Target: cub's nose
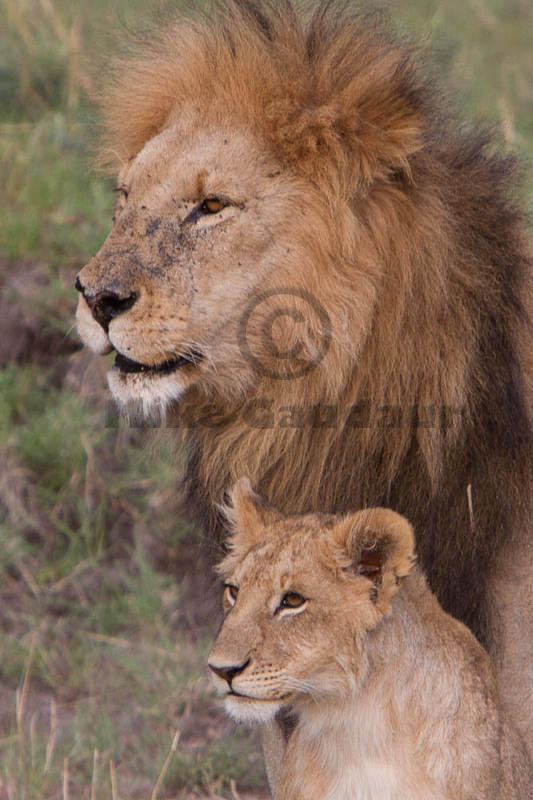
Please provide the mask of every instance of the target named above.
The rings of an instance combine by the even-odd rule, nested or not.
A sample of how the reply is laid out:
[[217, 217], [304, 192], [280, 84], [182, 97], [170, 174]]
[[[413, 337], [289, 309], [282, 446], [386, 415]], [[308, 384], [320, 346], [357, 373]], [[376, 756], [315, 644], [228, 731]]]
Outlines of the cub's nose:
[[227, 682], [231, 689], [231, 684], [234, 677], [243, 672], [250, 662], [248, 658], [245, 662], [240, 665], [226, 666], [219, 666], [209, 663], [208, 665], [211, 670], [221, 678]]
[[138, 298], [138, 294], [134, 291], [128, 295], [124, 296], [112, 291], [102, 291], [92, 295], [87, 292], [81, 282], [78, 275], [75, 281], [75, 288], [82, 293], [89, 307], [94, 318], [102, 327], [107, 332], [112, 319], [127, 311], [134, 305]]

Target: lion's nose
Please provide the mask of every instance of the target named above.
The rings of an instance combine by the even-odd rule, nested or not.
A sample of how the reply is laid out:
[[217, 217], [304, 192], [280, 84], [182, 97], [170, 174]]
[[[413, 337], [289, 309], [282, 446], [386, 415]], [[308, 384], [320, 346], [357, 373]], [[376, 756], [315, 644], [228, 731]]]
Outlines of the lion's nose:
[[102, 291], [92, 295], [87, 292], [78, 275], [75, 281], [75, 288], [82, 293], [89, 307], [94, 318], [102, 327], [107, 333], [111, 320], [128, 310], [134, 305], [138, 298], [138, 294], [133, 292], [126, 296], [122, 296], [115, 292], [109, 291]]
[[211, 663], [208, 664], [209, 668], [216, 674], [228, 683], [229, 687], [231, 688], [232, 681], [234, 677], [243, 672], [250, 662], [250, 659], [248, 659], [240, 665], [226, 666], [218, 666]]

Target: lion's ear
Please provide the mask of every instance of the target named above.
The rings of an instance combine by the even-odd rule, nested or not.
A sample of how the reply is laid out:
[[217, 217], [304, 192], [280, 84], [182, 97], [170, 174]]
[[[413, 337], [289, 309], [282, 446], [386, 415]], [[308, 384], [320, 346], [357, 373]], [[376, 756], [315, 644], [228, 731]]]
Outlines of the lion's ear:
[[367, 579], [372, 584], [370, 596], [385, 614], [390, 611], [390, 604], [399, 587], [402, 578], [408, 575], [415, 561], [415, 540], [412, 527], [404, 517], [390, 509], [380, 508], [371, 508], [346, 516], [335, 528], [334, 535], [337, 545], [341, 547], [344, 558], [342, 566]]
[[276, 522], [282, 519], [282, 515], [264, 498], [254, 491], [248, 478], [244, 476], [235, 483], [228, 493], [229, 503], [221, 508], [233, 531], [230, 540], [232, 552], [245, 552], [258, 543], [264, 540], [267, 536], [266, 529]]

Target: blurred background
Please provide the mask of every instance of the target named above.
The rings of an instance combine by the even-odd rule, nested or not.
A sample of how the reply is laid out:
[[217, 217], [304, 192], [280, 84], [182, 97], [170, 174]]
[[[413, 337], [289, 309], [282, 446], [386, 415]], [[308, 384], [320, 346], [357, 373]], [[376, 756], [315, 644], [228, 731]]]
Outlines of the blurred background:
[[[256, 738], [228, 721], [211, 690], [205, 662], [219, 607], [200, 536], [179, 517], [176, 487], [176, 443], [153, 432], [109, 426], [106, 360], [82, 351], [73, 326], [75, 306], [74, 275], [102, 243], [110, 226], [113, 182], [93, 166], [98, 69], [121, 29], [143, 27], [156, 5], [133, 0], [0, 0], [0, 505], [0, 800], [216, 798], [258, 800], [268, 796]], [[432, 46], [437, 64], [467, 113], [493, 126], [500, 149], [533, 157], [533, 11], [530, 0], [398, 0], [387, 5], [389, 15], [398, 27]], [[533, 195], [524, 181], [522, 191], [531, 207]]]

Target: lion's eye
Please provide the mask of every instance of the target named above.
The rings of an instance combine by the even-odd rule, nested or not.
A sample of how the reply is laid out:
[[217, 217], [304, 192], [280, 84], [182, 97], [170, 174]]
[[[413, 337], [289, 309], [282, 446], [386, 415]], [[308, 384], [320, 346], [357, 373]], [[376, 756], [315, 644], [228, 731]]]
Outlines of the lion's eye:
[[238, 587], [232, 584], [225, 584], [224, 589], [225, 587], [225, 598], [229, 603], [230, 605], [234, 605], [238, 595]]
[[211, 198], [208, 198], [204, 200], [200, 207], [200, 211], [205, 214], [215, 214], [221, 211], [226, 205], [223, 200], [215, 197]]
[[280, 609], [295, 609], [301, 607], [306, 601], [304, 597], [298, 593], [294, 592], [287, 592], [283, 597], [280, 604]]
[[114, 191], [118, 194], [119, 198], [119, 200], [123, 200], [123, 201], [127, 200], [129, 192], [129, 190], [125, 187], [121, 185], [122, 186], [119, 186], [115, 187]]
[[124, 186], [119, 186], [114, 189], [119, 194], [115, 202], [112, 218], [113, 224], [115, 223], [120, 213], [126, 204], [129, 192]]

